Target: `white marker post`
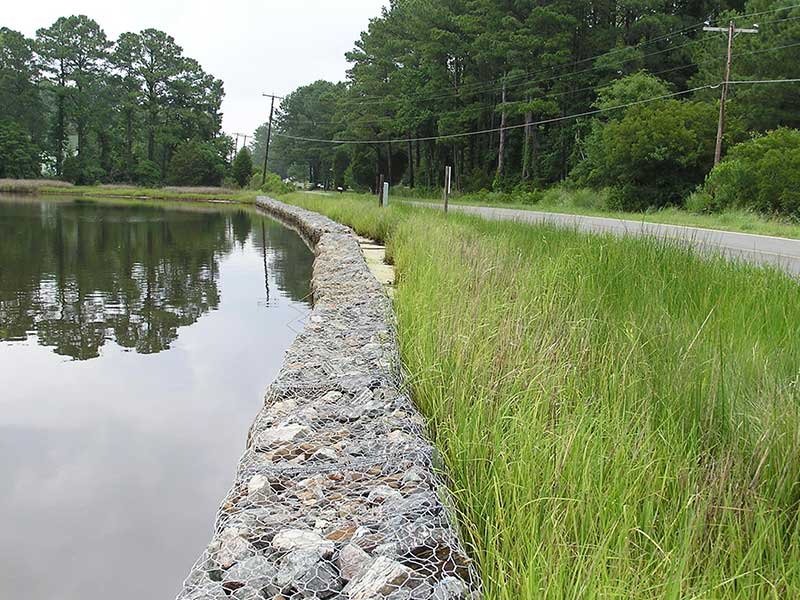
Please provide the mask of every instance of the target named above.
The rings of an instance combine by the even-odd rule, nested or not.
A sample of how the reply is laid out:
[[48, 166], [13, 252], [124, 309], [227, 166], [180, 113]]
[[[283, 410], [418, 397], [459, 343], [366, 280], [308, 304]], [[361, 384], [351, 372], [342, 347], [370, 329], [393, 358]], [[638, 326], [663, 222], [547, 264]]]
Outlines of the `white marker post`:
[[388, 206], [389, 202], [389, 194], [390, 186], [389, 182], [384, 182], [383, 192], [382, 197], [382, 205], [384, 208]]
[[448, 206], [449, 196], [451, 191], [452, 166], [445, 166], [445, 177], [443, 198], [444, 204], [444, 212], [447, 213], [448, 211]]

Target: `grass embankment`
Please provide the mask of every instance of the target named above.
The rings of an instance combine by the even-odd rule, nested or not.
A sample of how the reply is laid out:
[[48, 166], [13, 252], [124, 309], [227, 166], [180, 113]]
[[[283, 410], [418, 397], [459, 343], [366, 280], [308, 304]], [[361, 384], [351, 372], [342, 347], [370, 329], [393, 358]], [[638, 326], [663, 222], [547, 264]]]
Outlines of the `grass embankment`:
[[152, 188], [118, 185], [76, 186], [62, 182], [50, 180], [0, 180], [0, 192], [7, 193], [30, 194], [50, 194], [67, 195], [98, 199], [111, 198], [125, 198], [167, 200], [210, 201], [226, 201], [242, 203], [254, 203], [256, 198], [261, 192], [249, 190], [239, 190], [220, 188], [186, 187], [174, 187]]
[[[732, 209], [710, 214], [701, 214], [682, 209], [671, 207], [645, 212], [628, 212], [611, 210], [605, 207], [607, 194], [587, 189], [572, 190], [564, 188], [554, 188], [535, 196], [538, 200], [532, 203], [528, 201], [530, 195], [516, 194], [497, 194], [454, 196], [449, 202], [457, 205], [484, 206], [615, 218], [663, 224], [668, 224], [800, 239], [800, 223], [791, 219], [770, 218], [750, 211]], [[408, 198], [408, 200], [415, 200], [441, 203], [441, 198], [437, 196], [428, 198]]]
[[783, 598], [800, 597], [800, 530], [798, 526], [800, 450], [800, 284], [779, 273], [717, 259], [700, 259], [687, 250], [657, 240], [598, 237], [545, 227], [492, 222], [398, 206], [383, 211], [360, 199], [293, 194], [287, 200], [353, 226], [361, 234], [386, 240], [399, 276], [395, 302], [403, 361], [410, 373], [414, 396], [450, 469], [465, 535], [483, 572], [487, 599], [590, 598]]

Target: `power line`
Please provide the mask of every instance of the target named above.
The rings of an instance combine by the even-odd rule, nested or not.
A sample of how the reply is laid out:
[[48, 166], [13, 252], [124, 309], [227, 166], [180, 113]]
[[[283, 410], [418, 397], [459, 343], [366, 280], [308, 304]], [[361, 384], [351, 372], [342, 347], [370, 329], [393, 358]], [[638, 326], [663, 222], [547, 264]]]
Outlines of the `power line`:
[[[529, 73], [463, 86], [459, 89], [447, 93], [425, 96], [415, 96], [416, 101], [456, 97], [461, 94], [473, 94], [498, 90], [501, 86], [496, 83], [505, 80], [506, 82], [557, 69], [571, 68], [583, 63], [607, 56], [640, 48], [674, 36], [680, 35], [704, 25], [706, 23], [700, 23], [678, 30], [672, 31], [652, 39], [634, 45], [611, 49], [606, 52], [565, 64], [552, 66]], [[527, 80], [507, 86], [513, 88], [528, 84], [534, 84], [570, 77], [596, 70], [600, 67], [594, 66], [589, 68], [555, 75], [551, 77], [535, 80]], [[677, 50], [706, 41], [699, 38], [677, 46], [672, 46], [622, 61], [622, 64]], [[800, 3], [768, 10], [735, 16], [734, 19], [742, 19], [775, 13], [800, 7]], [[360, 105], [380, 104], [387, 101], [387, 97], [373, 96], [360, 96], [354, 103]], [[798, 17], [789, 17], [770, 21], [764, 24], [769, 24], [792, 20]]]
[[[646, 46], [671, 37], [680, 35], [697, 28], [701, 27], [704, 23], [698, 23], [679, 30], [675, 30], [654, 38], [629, 46], [617, 47], [599, 54], [572, 62], [543, 68], [535, 71], [512, 76], [497, 78], [465, 85], [454, 91], [454, 94], [446, 94], [439, 97], [445, 97], [456, 94], [464, 93], [469, 94], [500, 89], [502, 83], [495, 85], [503, 81], [507, 82], [522, 78], [527, 78], [537, 74], [556, 69], [570, 68], [583, 63], [622, 52]], [[385, 101], [385, 95], [376, 95], [359, 96], [359, 101], [375, 100], [375, 104]], [[435, 96], [419, 97], [419, 99], [433, 99]]]
[[307, 138], [280, 133], [274, 134], [283, 138], [316, 143], [323, 143], [339, 145], [365, 144], [381, 144], [432, 141], [467, 137], [516, 129], [528, 126], [533, 126], [545, 124], [607, 112], [637, 105], [687, 94], [706, 89], [717, 87], [719, 84], [708, 84], [693, 89], [682, 91], [611, 107], [589, 111], [522, 124], [514, 125], [471, 132], [414, 138], [401, 138], [381, 140], [326, 140], [314, 138]]
[[[706, 66], [723, 61], [723, 57], [712, 58], [706, 60], [689, 63], [649, 73], [650, 75], [657, 76], [694, 67]], [[492, 104], [468, 105], [456, 110], [442, 112], [434, 116], [439, 119], [443, 116], [456, 115], [482, 110], [496, 110], [499, 105], [493, 102]], [[530, 101], [573, 94], [585, 91], [597, 90], [597, 86], [586, 86], [586, 87], [555, 92], [555, 91], [541, 93], [531, 96]], [[733, 53], [733, 57], [737, 58], [800, 46], [800, 42], [748, 51]], [[365, 120], [357, 119], [357, 123], [364, 124], [379, 125], [394, 121], [397, 117], [389, 116], [378, 116]], [[329, 125], [342, 125], [344, 120], [340, 121], [317, 121], [313, 119], [309, 119], [314, 126]]]
[[[525, 127], [542, 125], [614, 111], [661, 100], [668, 99], [700, 91], [706, 89], [717, 89], [724, 83], [720, 82], [715, 84], [708, 84], [686, 90], [663, 95], [614, 106], [526, 123], [497, 128], [493, 128], [470, 132], [413, 138], [401, 138], [378, 140], [328, 140], [295, 136], [276, 132], [275, 135], [286, 139], [313, 143], [333, 145], [366, 145], [434, 141], [461, 138], [518, 129]], [[747, 80], [739, 82], [729, 82], [729, 84], [768, 84], [800, 82], [800, 79], [786, 79], [782, 80]]]
[[729, 81], [728, 84], [731, 85], [754, 84], [770, 84], [789, 83], [793, 83], [800, 82], [800, 78], [793, 78], [791, 79], [779, 79], [757, 80], [749, 80]]

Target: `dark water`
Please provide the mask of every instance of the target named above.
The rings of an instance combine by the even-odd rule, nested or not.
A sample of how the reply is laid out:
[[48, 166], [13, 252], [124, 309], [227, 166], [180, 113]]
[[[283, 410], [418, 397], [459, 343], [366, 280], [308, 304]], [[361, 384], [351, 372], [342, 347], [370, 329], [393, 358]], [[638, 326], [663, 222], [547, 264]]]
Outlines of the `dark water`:
[[261, 405], [263, 393], [307, 313], [312, 254], [295, 233], [251, 210], [212, 205], [155, 205], [0, 197], [0, 597], [26, 600], [171, 599], [210, 535], [215, 511], [232, 480], [248, 427]]

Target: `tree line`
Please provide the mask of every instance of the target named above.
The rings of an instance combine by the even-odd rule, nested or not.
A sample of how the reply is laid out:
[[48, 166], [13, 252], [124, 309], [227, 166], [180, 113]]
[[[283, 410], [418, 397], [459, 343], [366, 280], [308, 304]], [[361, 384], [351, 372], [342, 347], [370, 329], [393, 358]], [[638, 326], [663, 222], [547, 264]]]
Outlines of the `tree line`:
[[[223, 82], [204, 71], [198, 61], [188, 56], [169, 34], [155, 29], [124, 33], [112, 41], [97, 22], [85, 15], [61, 17], [50, 26], [39, 29], [33, 39], [9, 28], [0, 28], [0, 177], [24, 178], [50, 175], [77, 183], [128, 182], [151, 185], [167, 182], [178, 184], [221, 184], [232, 140], [221, 134]], [[174, 161], [183, 154], [184, 161]]]
[[[565, 181], [611, 190], [614, 204], [627, 209], [681, 202], [712, 170], [720, 84], [724, 72], [727, 36], [703, 31], [704, 21], [724, 25], [733, 18], [739, 27], [760, 24], [760, 34], [735, 38], [733, 80], [800, 78], [800, 9], [778, 0], [543, 0], [392, 0], [361, 36], [347, 56], [351, 66], [345, 83], [318, 81], [295, 90], [283, 100], [276, 119], [271, 154], [272, 166], [280, 173], [328, 186], [374, 189], [381, 173], [394, 185], [433, 189], [441, 186], [445, 164], [454, 166], [454, 187], [462, 192], [489, 191], [531, 193]], [[753, 133], [800, 126], [800, 95], [796, 84], [736, 86], [731, 91], [725, 148], [746, 140]], [[256, 161], [263, 158], [266, 126], [258, 129], [253, 146]]]

